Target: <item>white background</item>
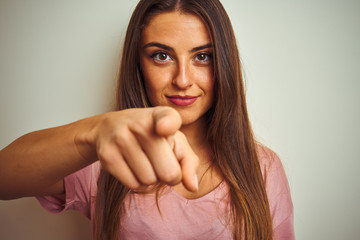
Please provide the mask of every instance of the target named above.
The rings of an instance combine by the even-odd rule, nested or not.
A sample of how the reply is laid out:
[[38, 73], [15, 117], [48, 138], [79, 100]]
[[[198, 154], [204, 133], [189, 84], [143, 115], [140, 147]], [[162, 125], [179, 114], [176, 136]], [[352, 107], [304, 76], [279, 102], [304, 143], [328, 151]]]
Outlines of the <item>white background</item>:
[[[359, 136], [360, 132], [360, 72], [360, 1], [342, 0], [295, 1], [275, 0], [265, 2], [222, 0], [230, 16], [237, 38], [245, 74], [249, 112], [257, 138], [277, 152], [282, 160], [289, 179], [295, 211], [295, 229], [297, 239], [360, 239], [360, 178], [358, 174], [360, 158]], [[89, 116], [111, 110], [114, 103], [115, 82], [122, 42], [130, 15], [136, 4], [137, 0], [68, 0], [64, 1], [44, 0], [0, 0], [0, 149], [18, 137], [30, 131], [64, 124]], [[0, 201], [0, 239], [90, 239], [90, 223], [78, 213], [69, 212], [58, 215], [47, 214], [32, 197], [9, 201]]]

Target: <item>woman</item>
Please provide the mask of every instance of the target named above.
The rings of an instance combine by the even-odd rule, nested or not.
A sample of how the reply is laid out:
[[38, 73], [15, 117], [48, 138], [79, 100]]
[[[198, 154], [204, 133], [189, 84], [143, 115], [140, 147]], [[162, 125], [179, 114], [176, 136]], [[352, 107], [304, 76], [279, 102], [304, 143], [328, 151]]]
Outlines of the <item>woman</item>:
[[64, 126], [31, 133], [20, 138], [1, 151], [0, 158], [0, 183], [1, 198], [5, 199], [27, 196], [37, 196], [43, 206], [53, 212], [69, 209], [79, 210], [92, 219], [95, 239], [293, 239], [292, 205], [285, 175], [279, 159], [269, 150], [255, 143], [248, 118], [238, 52], [230, 21], [220, 2], [213, 0], [199, 1], [181, 0], [173, 1], [145, 0], [140, 1], [131, 18], [125, 40], [120, 70], [118, 96], [119, 111], [95, 116]]

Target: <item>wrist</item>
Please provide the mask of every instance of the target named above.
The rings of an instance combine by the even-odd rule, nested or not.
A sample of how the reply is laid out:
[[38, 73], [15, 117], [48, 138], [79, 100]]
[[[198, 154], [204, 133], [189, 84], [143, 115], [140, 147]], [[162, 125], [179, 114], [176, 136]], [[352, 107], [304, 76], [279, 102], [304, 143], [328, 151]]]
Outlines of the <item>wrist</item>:
[[93, 116], [95, 117], [91, 117], [77, 121], [78, 122], [72, 123], [77, 126], [75, 126], [74, 143], [76, 148], [78, 152], [85, 161], [92, 162], [90, 163], [94, 162], [99, 159], [98, 158], [96, 148], [96, 140], [99, 118], [99, 116]]

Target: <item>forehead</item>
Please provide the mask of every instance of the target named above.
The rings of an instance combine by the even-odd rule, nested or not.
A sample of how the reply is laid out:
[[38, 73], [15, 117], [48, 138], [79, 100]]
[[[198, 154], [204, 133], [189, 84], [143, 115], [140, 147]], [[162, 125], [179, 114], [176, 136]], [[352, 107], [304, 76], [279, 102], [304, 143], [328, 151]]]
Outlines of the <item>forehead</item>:
[[142, 33], [142, 44], [154, 41], [164, 43], [183, 43], [204, 44], [211, 43], [207, 27], [199, 17], [195, 15], [176, 11], [173, 12], [168, 12], [159, 14], [155, 16], [150, 20], [148, 24], [144, 29]]

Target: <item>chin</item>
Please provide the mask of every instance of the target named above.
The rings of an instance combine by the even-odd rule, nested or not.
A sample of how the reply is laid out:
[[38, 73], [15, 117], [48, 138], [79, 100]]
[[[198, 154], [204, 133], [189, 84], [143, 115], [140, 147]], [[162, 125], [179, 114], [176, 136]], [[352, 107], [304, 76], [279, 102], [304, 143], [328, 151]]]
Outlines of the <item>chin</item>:
[[183, 113], [180, 111], [179, 110], [180, 117], [181, 115], [182, 122], [182, 126], [186, 126], [202, 124], [206, 121], [203, 120], [205, 120], [204, 116], [202, 116], [194, 115], [193, 113], [187, 114]]

